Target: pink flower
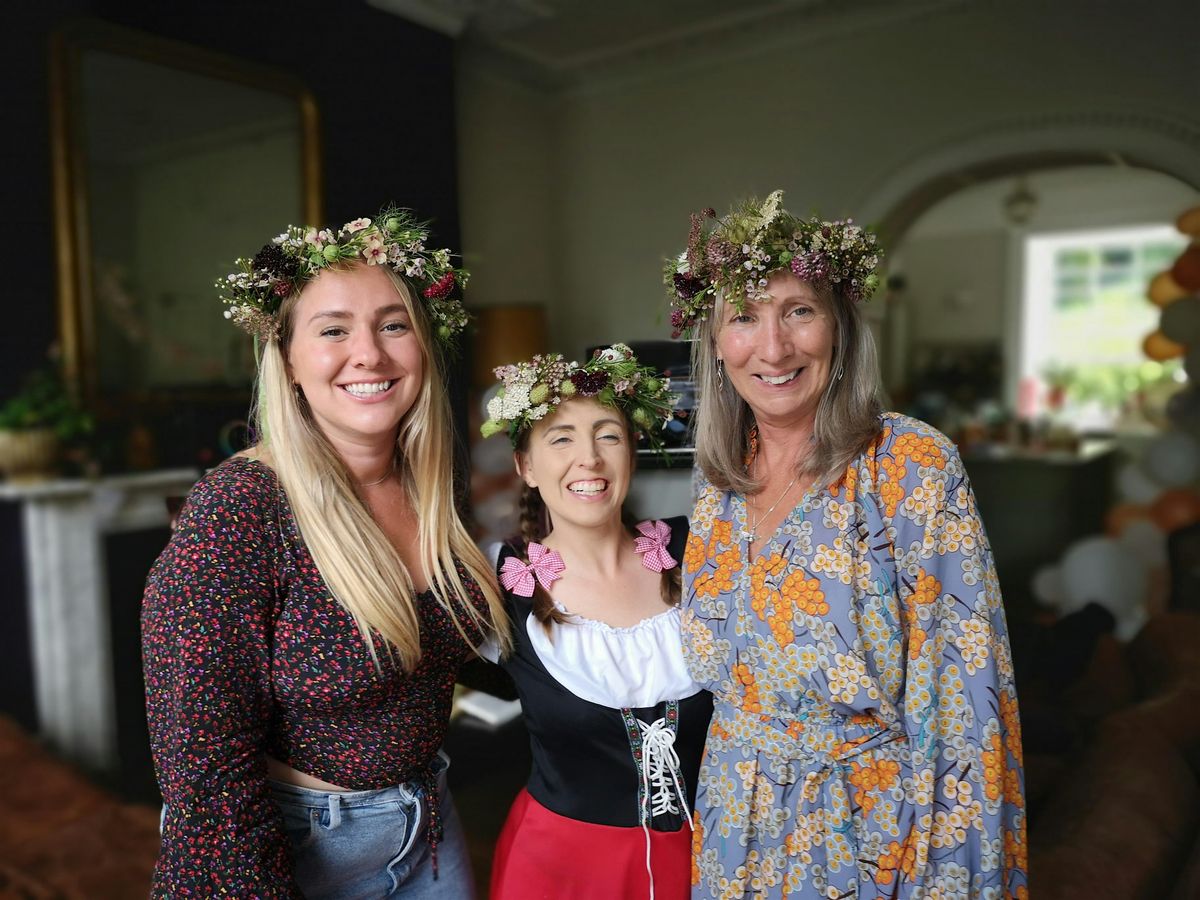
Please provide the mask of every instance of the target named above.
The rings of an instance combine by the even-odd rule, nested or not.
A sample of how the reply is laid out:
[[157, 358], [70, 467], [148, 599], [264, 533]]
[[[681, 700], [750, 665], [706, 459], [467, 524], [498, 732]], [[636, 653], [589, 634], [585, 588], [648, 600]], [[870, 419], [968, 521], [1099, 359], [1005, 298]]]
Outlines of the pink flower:
[[347, 223], [344, 227], [345, 231], [352, 233], [360, 231], [370, 226], [371, 222], [370, 218], [362, 217]]
[[362, 251], [362, 255], [366, 258], [368, 265], [374, 265], [386, 262], [387, 252], [383, 243], [377, 239], [372, 239], [367, 244]]

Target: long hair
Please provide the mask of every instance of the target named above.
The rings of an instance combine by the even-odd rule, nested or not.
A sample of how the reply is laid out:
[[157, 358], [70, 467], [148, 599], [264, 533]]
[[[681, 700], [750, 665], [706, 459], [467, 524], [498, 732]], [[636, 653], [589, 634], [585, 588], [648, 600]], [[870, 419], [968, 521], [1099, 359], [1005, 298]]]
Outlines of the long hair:
[[[797, 474], [811, 476], [816, 484], [834, 483], [858, 455], [879, 435], [881, 408], [877, 356], [874, 340], [857, 304], [844, 298], [839, 291], [826, 283], [814, 287], [835, 323], [831, 377], [817, 406], [811, 450], [797, 462]], [[723, 301], [718, 299], [715, 310], [702, 322], [691, 352], [691, 374], [698, 387], [698, 404], [693, 423], [697, 462], [706, 478], [717, 488], [746, 495], [755, 493], [762, 485], [746, 471], [745, 460], [749, 450], [749, 435], [755, 420], [749, 405], [737, 394], [730, 379], [719, 380], [717, 372], [716, 340], [721, 327]]]
[[[531, 542], [543, 540], [552, 528], [550, 513], [541, 496], [539, 489], [523, 483], [520, 498], [520, 537], [525, 547]], [[535, 581], [532, 613], [549, 633], [552, 623], [564, 623], [570, 621], [553, 602], [548, 593]], [[663, 572], [660, 591], [664, 604], [668, 606], [678, 605], [681, 597], [681, 569], [677, 566]], [[631, 456], [631, 469], [636, 459], [636, 446], [633, 436], [635, 432], [629, 419], [622, 412], [622, 419]], [[529, 453], [529, 444], [532, 428], [527, 428], [518, 434], [515, 448], [516, 452], [523, 455]], [[627, 534], [636, 536], [636, 520], [623, 505], [621, 512], [621, 520]]]
[[[413, 580], [402, 559], [370, 514], [344, 462], [316, 423], [306, 401], [293, 389], [287, 370], [287, 354], [293, 331], [297, 294], [282, 304], [279, 337], [265, 342], [260, 361], [256, 402], [251, 414], [258, 432], [260, 457], [273, 468], [289, 500], [302, 537], [332, 595], [353, 618], [377, 665], [380, 656], [372, 630], [387, 642], [388, 657], [395, 656], [404, 672], [412, 672], [420, 658], [420, 626]], [[464, 638], [473, 645], [463, 623], [495, 633], [504, 649], [509, 646], [508, 626], [494, 572], [461, 523], [453, 499], [451, 419], [445, 389], [445, 375], [424, 308], [401, 277], [384, 267], [408, 311], [424, 359], [422, 386], [412, 407], [400, 422], [395, 460], [417, 519], [419, 555], [433, 594]], [[463, 575], [475, 580], [488, 605], [488, 615], [482, 615], [469, 600]]]

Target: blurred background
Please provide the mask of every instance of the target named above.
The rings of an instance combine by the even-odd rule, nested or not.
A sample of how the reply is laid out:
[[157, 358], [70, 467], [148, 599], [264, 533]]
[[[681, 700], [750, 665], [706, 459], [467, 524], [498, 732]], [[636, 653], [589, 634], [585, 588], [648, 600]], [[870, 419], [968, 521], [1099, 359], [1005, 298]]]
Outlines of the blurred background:
[[[473, 440], [492, 366], [550, 349], [579, 358], [593, 346], [624, 340], [674, 378], [681, 397], [669, 460], [643, 458], [631, 502], [658, 517], [689, 511], [687, 346], [668, 340], [661, 261], [684, 247], [689, 213], [783, 188], [789, 210], [873, 224], [882, 236], [886, 284], [864, 310], [876, 335], [890, 407], [927, 419], [960, 444], [990, 537], [1008, 610], [1022, 704], [1033, 877], [1037, 897], [1200, 897], [1200, 443], [1200, 5], [1180, 0], [971, 3], [964, 0], [657, 0], [383, 0], [149, 3], [78, 0], [14, 6], [0, 35], [0, 63], [8, 85], [3, 160], [10, 327], [0, 330], [0, 751], [2, 792], [26, 812], [0, 824], [0, 897], [145, 897], [157, 842], [157, 800], [143, 714], [137, 612], [146, 572], [168, 537], [169, 512], [201, 472], [247, 444], [251, 345], [221, 317], [213, 282], [289, 222], [345, 222], [393, 201], [434, 219], [434, 240], [462, 251], [477, 328], [452, 383], [464, 481], [481, 542], [506, 537], [516, 520], [508, 443]], [[451, 731], [452, 773], [482, 879], [495, 833], [529, 765], [520, 724], [461, 715]]]

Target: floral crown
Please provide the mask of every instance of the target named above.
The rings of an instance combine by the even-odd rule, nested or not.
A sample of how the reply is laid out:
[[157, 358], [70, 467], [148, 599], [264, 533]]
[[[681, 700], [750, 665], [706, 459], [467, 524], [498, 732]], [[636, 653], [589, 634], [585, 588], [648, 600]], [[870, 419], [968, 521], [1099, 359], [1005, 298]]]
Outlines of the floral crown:
[[504, 385], [487, 406], [488, 419], [480, 428], [484, 438], [507, 430], [514, 444], [521, 433], [552, 412], [563, 401], [578, 397], [594, 399], [604, 405], [620, 409], [656, 450], [662, 447], [661, 429], [671, 417], [674, 398], [669, 389], [669, 380], [656, 374], [653, 369], [641, 366], [630, 348], [618, 342], [607, 349], [595, 351], [592, 358], [583, 365], [566, 361], [561, 354], [536, 355], [529, 361], [497, 367], [494, 372]]
[[386, 265], [412, 282], [420, 291], [437, 338], [448, 347], [469, 319], [459, 300], [451, 297], [456, 287], [465, 286], [469, 273], [450, 264], [450, 252], [445, 249], [427, 250], [428, 223], [416, 220], [410, 210], [387, 207], [373, 220], [363, 217], [350, 222], [336, 230], [288, 226], [286, 231], [261, 248], [252, 259], [237, 259], [238, 270], [215, 283], [227, 308], [224, 315], [246, 331], [265, 340], [278, 336], [279, 311], [284, 300], [327, 268], [351, 261], [364, 261], [369, 265]]
[[776, 190], [762, 202], [750, 200], [721, 220], [711, 208], [691, 216], [691, 227], [686, 251], [665, 265], [664, 278], [670, 293], [673, 338], [693, 330], [713, 309], [718, 292], [741, 313], [747, 300], [762, 301], [769, 299], [766, 289], [770, 275], [785, 268], [806, 282], [835, 284], [851, 302], [868, 299], [879, 283], [874, 271], [883, 255], [874, 234], [848, 221], [801, 220], [781, 208], [782, 190]]

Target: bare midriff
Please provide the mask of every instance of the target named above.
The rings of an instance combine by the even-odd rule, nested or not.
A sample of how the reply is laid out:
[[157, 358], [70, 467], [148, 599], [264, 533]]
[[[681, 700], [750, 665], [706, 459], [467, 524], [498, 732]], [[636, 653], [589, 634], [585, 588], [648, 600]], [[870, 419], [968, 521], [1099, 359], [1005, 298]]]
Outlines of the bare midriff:
[[267, 758], [268, 774], [272, 779], [310, 790], [334, 792], [349, 792], [350, 789], [335, 785], [300, 771], [287, 764], [268, 756]]

